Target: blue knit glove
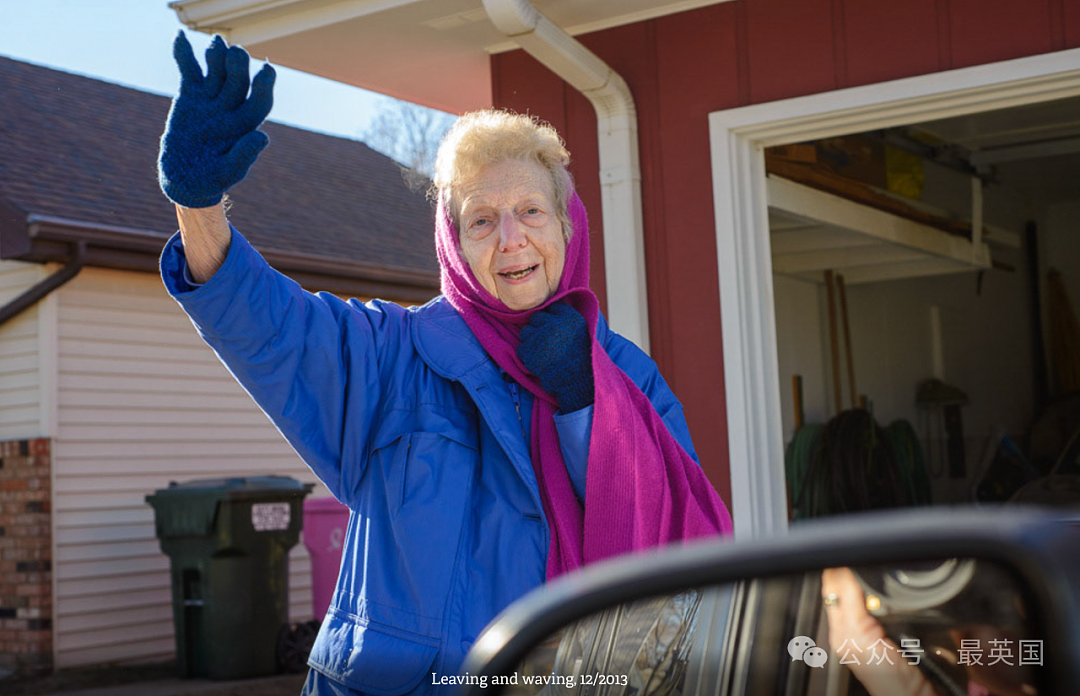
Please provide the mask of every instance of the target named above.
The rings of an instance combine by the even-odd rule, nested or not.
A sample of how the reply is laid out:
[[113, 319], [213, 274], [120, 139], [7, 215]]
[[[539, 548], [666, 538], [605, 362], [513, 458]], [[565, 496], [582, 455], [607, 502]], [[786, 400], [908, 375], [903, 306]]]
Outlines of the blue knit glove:
[[522, 328], [517, 353], [529, 372], [538, 377], [544, 390], [555, 397], [561, 413], [571, 413], [592, 404], [595, 398], [591, 354], [591, 343], [587, 322], [581, 314], [568, 304], [557, 302], [533, 314], [528, 325]]
[[186, 36], [180, 31], [174, 43], [173, 52], [181, 74], [179, 91], [173, 102], [162, 138], [158, 164], [160, 185], [166, 196], [175, 203], [192, 208], [210, 207], [220, 202], [225, 192], [243, 178], [270, 139], [257, 129], [271, 110], [275, 70], [267, 63], [249, 83], [249, 55], [239, 46], [227, 47], [221, 36], [215, 36], [206, 53], [207, 72], [204, 76]]

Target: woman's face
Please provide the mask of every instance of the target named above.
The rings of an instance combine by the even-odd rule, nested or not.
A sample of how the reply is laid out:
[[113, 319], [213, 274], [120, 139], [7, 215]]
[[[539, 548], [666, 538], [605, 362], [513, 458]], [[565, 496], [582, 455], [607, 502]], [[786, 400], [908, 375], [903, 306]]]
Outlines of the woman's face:
[[512, 310], [529, 309], [540, 305], [558, 289], [565, 262], [565, 242], [556, 206], [551, 177], [544, 167], [533, 161], [513, 160], [483, 167], [477, 175], [457, 188], [460, 202], [460, 251], [482, 287]]

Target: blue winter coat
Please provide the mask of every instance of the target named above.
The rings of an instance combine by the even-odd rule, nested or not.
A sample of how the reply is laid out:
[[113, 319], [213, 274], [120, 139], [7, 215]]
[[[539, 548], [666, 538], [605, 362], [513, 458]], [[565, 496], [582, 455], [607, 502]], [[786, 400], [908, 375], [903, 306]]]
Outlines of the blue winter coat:
[[[432, 675], [455, 675], [467, 650], [486, 624], [507, 605], [544, 581], [550, 536], [523, 429], [506, 381], [456, 311], [442, 298], [409, 310], [392, 303], [345, 301], [327, 293], [311, 294], [271, 268], [234, 228], [227, 259], [206, 284], [193, 288], [184, 281], [185, 259], [178, 233], [166, 246], [160, 264], [165, 285], [221, 359], [329, 490], [351, 509], [340, 577], [309, 662], [319, 673], [354, 690], [379, 696], [435, 692]], [[610, 356], [646, 393], [676, 439], [695, 457], [681, 407], [648, 356], [601, 321], [597, 337]]]

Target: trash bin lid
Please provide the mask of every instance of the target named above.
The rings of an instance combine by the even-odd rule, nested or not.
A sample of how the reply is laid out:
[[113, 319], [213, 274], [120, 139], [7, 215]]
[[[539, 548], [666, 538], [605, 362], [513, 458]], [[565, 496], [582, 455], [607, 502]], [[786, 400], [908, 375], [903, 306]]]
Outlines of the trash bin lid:
[[156, 490], [154, 494], [146, 496], [146, 500], [155, 510], [155, 525], [158, 538], [205, 535], [211, 533], [219, 502], [229, 500], [258, 499], [293, 499], [304, 496], [313, 488], [313, 484], [305, 484], [289, 476], [269, 475], [260, 476], [200, 479], [180, 483], [171, 482], [168, 488]]
[[278, 492], [282, 493], [308, 491], [312, 488], [311, 484], [305, 484], [289, 476], [271, 475], [259, 475], [255, 476], [197, 479], [181, 483], [171, 482], [168, 488], [156, 490], [154, 495], [202, 495], [216, 493], [221, 497], [232, 497], [248, 493], [257, 493]]

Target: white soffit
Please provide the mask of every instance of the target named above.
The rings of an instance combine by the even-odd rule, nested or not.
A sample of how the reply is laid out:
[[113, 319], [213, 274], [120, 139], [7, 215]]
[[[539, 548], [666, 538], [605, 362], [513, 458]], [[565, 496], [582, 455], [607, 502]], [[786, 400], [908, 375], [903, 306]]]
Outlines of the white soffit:
[[[480, 0], [180, 0], [170, 4], [185, 25], [201, 32], [222, 34], [229, 42], [245, 46], [254, 56], [280, 65], [454, 113], [492, 106], [490, 54], [515, 48], [489, 21]], [[533, 5], [572, 36], [728, 1], [727, 0], [536, 0]]]

